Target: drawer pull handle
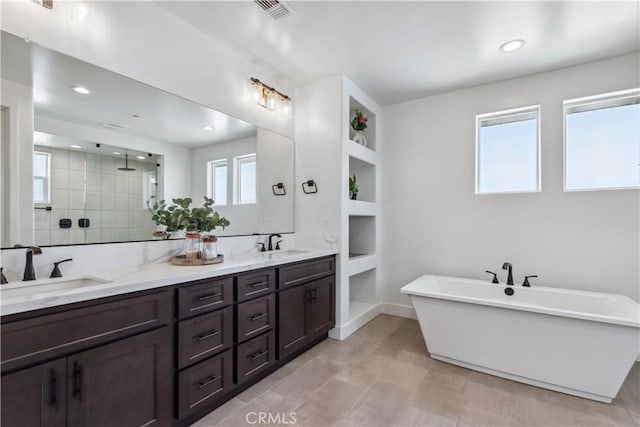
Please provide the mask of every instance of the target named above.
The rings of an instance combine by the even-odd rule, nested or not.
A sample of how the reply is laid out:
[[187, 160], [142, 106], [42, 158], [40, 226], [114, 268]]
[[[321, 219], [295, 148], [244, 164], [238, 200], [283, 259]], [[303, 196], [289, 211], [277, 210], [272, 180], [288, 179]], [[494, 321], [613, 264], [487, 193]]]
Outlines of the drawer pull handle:
[[270, 314], [268, 313], [260, 313], [250, 316], [250, 320], [253, 321], [255, 321], [268, 316]]
[[214, 294], [211, 294], [205, 295], [198, 297], [197, 301], [205, 301], [210, 299], [217, 298], [222, 296], [222, 293], [218, 293]]
[[198, 390], [203, 388], [216, 381], [220, 379], [222, 377], [220, 376], [212, 376], [200, 382], [199, 381], [197, 388]]
[[216, 331], [215, 330], [195, 336], [194, 339], [195, 339], [199, 342], [211, 338], [220, 334], [221, 334], [221, 331]]
[[248, 357], [250, 361], [254, 361], [259, 358], [269, 353], [268, 350], [264, 350], [266, 351], [260, 351], [253, 353], [250, 355]]
[[262, 281], [264, 282], [260, 282], [249, 285], [251, 288], [255, 288], [268, 285], [268, 281]]
[[74, 362], [74, 384], [73, 397], [77, 397], [79, 402], [82, 402], [82, 366], [78, 362]]

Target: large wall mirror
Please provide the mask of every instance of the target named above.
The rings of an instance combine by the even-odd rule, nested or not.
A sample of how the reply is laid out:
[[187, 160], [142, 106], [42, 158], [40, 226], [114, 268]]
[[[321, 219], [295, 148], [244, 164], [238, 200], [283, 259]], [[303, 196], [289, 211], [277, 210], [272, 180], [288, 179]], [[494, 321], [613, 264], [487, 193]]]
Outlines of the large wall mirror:
[[294, 232], [293, 214], [294, 145], [291, 139], [96, 66], [50, 50], [2, 31], [1, 60], [2, 96], [0, 100], [1, 148], [1, 247], [34, 244], [38, 246], [149, 240], [157, 227], [152, 220], [151, 208], [157, 200], [191, 197], [195, 204], [202, 204], [204, 195], [213, 198], [216, 210], [232, 222], [226, 230], [216, 229], [219, 236]]

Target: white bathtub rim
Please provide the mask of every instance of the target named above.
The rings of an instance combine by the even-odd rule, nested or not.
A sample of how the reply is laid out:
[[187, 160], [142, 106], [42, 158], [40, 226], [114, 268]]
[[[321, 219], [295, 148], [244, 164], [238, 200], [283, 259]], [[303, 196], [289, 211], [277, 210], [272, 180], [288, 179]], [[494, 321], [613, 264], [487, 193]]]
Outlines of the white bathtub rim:
[[530, 385], [584, 398], [610, 404], [615, 397], [604, 396], [570, 388], [564, 387], [550, 383], [536, 380], [481, 366], [440, 355], [429, 353], [429, 356], [434, 359], [459, 366], [469, 369], [500, 377]]
[[[430, 278], [451, 280], [479, 284], [485, 286], [501, 286], [503, 289], [510, 285], [502, 284], [493, 284], [482, 280], [426, 274], [418, 278], [401, 288], [401, 293], [414, 296], [433, 298], [475, 304], [550, 315], [619, 325], [640, 328], [640, 313], [638, 319], [631, 319], [622, 317], [618, 317], [561, 309], [549, 308], [537, 305], [529, 305], [516, 301], [512, 303], [486, 299], [449, 293], [442, 291], [429, 291], [416, 288], [416, 284], [422, 280]], [[536, 289], [544, 290], [553, 293], [571, 293], [604, 297], [609, 297], [614, 296], [618, 298], [625, 299], [637, 305], [638, 303], [625, 295], [613, 294], [557, 288], [537, 286]], [[515, 286], [516, 291], [519, 290], [520, 286]]]

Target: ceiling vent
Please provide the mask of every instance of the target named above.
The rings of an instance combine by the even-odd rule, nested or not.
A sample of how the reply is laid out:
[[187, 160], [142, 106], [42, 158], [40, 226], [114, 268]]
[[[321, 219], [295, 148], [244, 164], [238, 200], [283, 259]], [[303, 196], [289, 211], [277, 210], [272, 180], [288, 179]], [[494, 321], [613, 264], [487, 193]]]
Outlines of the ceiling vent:
[[103, 127], [111, 129], [115, 129], [120, 130], [125, 129], [129, 129], [130, 126], [125, 125], [112, 122], [103, 122], [102, 125]]
[[293, 8], [281, 0], [253, 0], [257, 5], [266, 12], [274, 19], [279, 19], [284, 17], [294, 12]]

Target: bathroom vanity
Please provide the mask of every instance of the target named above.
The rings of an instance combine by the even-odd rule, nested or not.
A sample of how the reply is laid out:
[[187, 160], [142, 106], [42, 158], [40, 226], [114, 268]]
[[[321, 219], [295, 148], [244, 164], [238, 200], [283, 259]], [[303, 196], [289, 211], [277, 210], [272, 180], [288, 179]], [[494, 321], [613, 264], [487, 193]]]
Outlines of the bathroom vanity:
[[[242, 270], [241, 262], [232, 263], [226, 268], [206, 270], [208, 277], [180, 282], [180, 267], [161, 266], [175, 273], [170, 279], [148, 281], [144, 289], [125, 293], [123, 284], [118, 294], [2, 316], [1, 344], [2, 396], [2, 422], [8, 426], [91, 426], [95, 425], [150, 426], [188, 425], [327, 337], [328, 331], [334, 326], [335, 298], [335, 255], [311, 257], [311, 252], [306, 258], [283, 256], [233, 274], [226, 274], [230, 270]], [[126, 286], [136, 290], [136, 277], [134, 273]], [[192, 278], [197, 269], [189, 268], [183, 276]]]

